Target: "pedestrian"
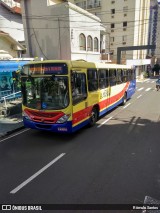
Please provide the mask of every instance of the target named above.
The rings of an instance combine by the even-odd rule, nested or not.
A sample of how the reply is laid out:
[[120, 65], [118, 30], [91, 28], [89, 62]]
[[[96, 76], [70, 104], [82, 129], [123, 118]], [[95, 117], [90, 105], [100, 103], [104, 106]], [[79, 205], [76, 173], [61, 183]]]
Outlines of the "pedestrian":
[[156, 87], [157, 91], [160, 89], [160, 76], [156, 82]]

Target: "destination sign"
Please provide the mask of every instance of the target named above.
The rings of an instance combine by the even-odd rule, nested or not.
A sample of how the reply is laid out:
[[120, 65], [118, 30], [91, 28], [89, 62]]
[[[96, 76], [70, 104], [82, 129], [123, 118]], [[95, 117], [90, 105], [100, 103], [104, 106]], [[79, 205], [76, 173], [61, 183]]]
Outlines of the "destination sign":
[[32, 75], [45, 74], [43, 75], [48, 74], [54, 74], [63, 75], [68, 73], [68, 69], [66, 64], [62, 63], [45, 63], [47, 64], [42, 63], [40, 64], [35, 64], [29, 65], [29, 74]]

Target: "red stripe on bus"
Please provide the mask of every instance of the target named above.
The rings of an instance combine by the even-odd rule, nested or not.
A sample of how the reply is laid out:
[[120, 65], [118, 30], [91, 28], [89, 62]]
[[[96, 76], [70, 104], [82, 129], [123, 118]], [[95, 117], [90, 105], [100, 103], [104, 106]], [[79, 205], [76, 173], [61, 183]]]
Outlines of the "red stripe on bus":
[[[96, 104], [99, 104], [100, 108], [101, 111], [103, 109], [110, 105], [114, 104], [115, 103], [122, 98], [125, 92], [125, 90], [126, 92], [129, 86], [129, 81], [125, 86], [123, 90], [119, 93], [116, 95], [112, 97], [109, 98], [111, 99], [107, 99]], [[73, 114], [72, 125], [76, 124], [80, 122], [85, 119], [91, 115], [92, 106], [91, 106], [89, 107], [88, 107]]]

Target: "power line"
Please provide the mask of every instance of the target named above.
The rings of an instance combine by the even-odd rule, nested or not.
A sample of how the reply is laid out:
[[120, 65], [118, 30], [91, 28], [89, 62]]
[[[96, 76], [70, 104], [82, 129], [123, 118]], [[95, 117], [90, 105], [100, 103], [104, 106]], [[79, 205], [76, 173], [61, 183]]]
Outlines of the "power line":
[[[125, 9], [119, 10], [115, 9], [115, 10], [115, 14], [119, 13], [123, 13], [140, 11], [150, 11], [151, 9], [152, 8], [144, 7], [139, 8], [141, 9], [130, 8], [123, 10]], [[45, 13], [42, 17], [42, 15], [30, 15], [24, 16], [23, 14], [23, 17], [28, 18], [36, 18], [40, 19], [38, 18], [51, 17], [57, 17], [61, 16], [61, 18], [64, 14], [64, 17], [68, 17], [68, 13], [67, 15], [62, 13], [58, 15], [45, 15]], [[98, 12], [98, 16], [99, 15], [104, 13], [105, 15], [107, 14], [111, 14], [111, 9], [113, 9], [115, 8], [112, 8], [108, 10], [104, 10], [100, 12]], [[72, 15], [72, 14], [70, 15], [71, 17], [76, 15], [80, 16], [81, 16], [80, 14], [82, 13], [80, 12], [74, 12], [76, 13]], [[9, 14], [7, 13], [2, 13], [2, 15]], [[86, 11], [89, 13], [91, 13], [87, 11], [87, 9], [84, 9]], [[82, 9], [84, 8], [80, 8]], [[95, 9], [97, 9], [96, 7]], [[91, 14], [93, 14], [92, 12]], [[13, 15], [15, 15], [14, 13]]]

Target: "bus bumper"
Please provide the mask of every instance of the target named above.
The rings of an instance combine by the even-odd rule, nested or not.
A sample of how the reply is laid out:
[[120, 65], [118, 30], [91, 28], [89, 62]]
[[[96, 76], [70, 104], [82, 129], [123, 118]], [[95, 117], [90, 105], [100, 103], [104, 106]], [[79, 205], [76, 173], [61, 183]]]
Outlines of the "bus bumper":
[[72, 121], [69, 121], [63, 124], [50, 124], [42, 123], [34, 122], [23, 117], [23, 122], [25, 127], [33, 129], [48, 131], [53, 132], [69, 133], [72, 133]]

